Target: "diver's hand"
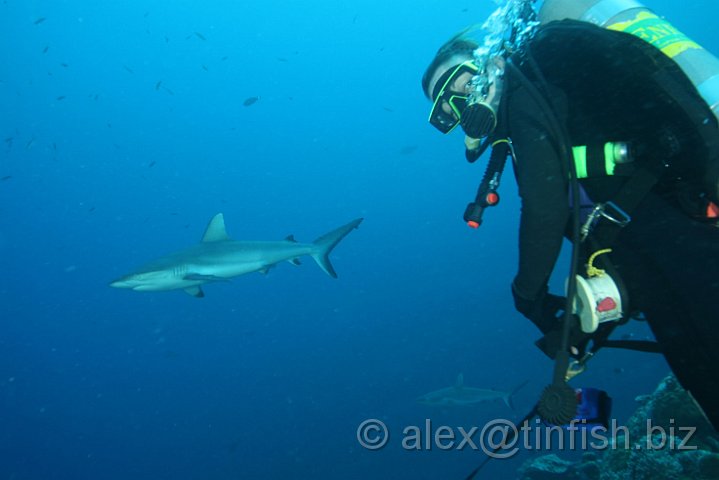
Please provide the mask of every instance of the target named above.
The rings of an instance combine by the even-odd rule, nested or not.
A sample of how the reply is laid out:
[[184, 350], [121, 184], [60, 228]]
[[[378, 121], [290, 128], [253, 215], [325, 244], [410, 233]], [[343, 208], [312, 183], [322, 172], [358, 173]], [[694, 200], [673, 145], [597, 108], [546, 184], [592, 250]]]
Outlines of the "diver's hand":
[[[585, 354], [588, 344], [591, 339], [591, 334], [584, 333], [581, 329], [577, 315], [571, 315], [571, 321], [569, 341], [570, 355], [576, 359], [581, 359]], [[551, 359], [555, 358], [556, 354], [562, 346], [563, 324], [560, 322], [556, 328], [546, 334], [534, 343], [540, 350]]]
[[462, 112], [460, 119], [460, 124], [466, 135], [473, 138], [478, 139], [488, 136], [494, 130], [497, 121], [495, 112], [487, 105], [483, 103], [471, 103]]
[[555, 329], [559, 325], [561, 325], [561, 318], [567, 298], [547, 293], [549, 289], [545, 286], [535, 298], [527, 298], [518, 292], [513, 281], [512, 286], [512, 293], [516, 310], [521, 313], [530, 320], [545, 334]]
[[[517, 290], [513, 281], [512, 290], [516, 309], [535, 324], [545, 335], [535, 343], [541, 351], [554, 360], [557, 352], [561, 347], [562, 343], [566, 297], [549, 294], [546, 285], [534, 299], [523, 297]], [[570, 334], [569, 339], [570, 355], [576, 359], [583, 358], [592, 335], [582, 332], [578, 315], [570, 315]]]

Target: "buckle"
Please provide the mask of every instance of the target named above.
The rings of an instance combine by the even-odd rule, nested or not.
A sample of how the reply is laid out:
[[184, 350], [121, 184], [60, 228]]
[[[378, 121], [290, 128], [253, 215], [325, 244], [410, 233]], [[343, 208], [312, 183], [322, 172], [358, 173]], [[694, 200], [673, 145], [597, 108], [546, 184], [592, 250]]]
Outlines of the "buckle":
[[613, 202], [609, 201], [602, 205], [605, 207], [600, 211], [600, 215], [620, 227], [624, 227], [631, 222], [631, 216]]
[[600, 219], [603, 218], [609, 221], [615, 225], [621, 228], [631, 222], [631, 216], [612, 201], [609, 201], [597, 204], [589, 215], [587, 219], [580, 229], [581, 237], [581, 241], [584, 241]]
[[580, 359], [576, 360], [572, 360], [570, 364], [567, 369], [565, 376], [565, 381], [569, 381], [571, 380], [585, 371], [587, 367], [587, 363], [595, 355], [591, 352], [586, 352]]

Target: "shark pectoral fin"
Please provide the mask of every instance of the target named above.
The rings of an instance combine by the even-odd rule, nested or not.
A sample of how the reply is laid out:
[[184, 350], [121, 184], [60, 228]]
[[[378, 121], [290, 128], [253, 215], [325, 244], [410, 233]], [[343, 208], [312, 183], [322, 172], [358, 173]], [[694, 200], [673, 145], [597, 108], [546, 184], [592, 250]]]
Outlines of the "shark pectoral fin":
[[301, 260], [300, 262], [299, 258], [293, 258], [295, 259], [290, 259], [287, 261], [293, 264], [293, 265], [297, 266], [301, 265]]
[[213, 275], [193, 274], [188, 274], [183, 277], [183, 280], [199, 281], [210, 282], [215, 282], [220, 281], [225, 282], [229, 282], [230, 280], [226, 278]]
[[262, 267], [262, 268], [258, 270], [261, 274], [266, 275], [267, 275], [270, 270], [274, 265], [267, 265], [269, 266]]
[[205, 296], [203, 291], [200, 286], [192, 286], [194, 287], [189, 287], [183, 290], [190, 295], [195, 297], [196, 298], [202, 298]]
[[222, 213], [218, 213], [211, 219], [202, 238], [202, 242], [215, 242], [229, 240], [230, 238], [226, 232], [223, 214]]

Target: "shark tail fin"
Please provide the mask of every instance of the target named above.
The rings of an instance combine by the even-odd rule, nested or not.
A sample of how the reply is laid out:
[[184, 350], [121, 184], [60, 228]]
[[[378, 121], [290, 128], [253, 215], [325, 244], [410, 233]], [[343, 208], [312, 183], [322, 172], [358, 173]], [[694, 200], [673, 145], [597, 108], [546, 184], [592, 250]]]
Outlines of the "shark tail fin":
[[363, 219], [359, 218], [318, 238], [313, 242], [314, 250], [311, 254], [312, 258], [316, 261], [320, 268], [333, 278], [337, 278], [337, 275], [329, 259], [329, 255], [334, 248], [341, 240], [361, 223]]
[[504, 402], [508, 405], [507, 406], [513, 410], [515, 410], [515, 408], [513, 402], [513, 398], [516, 393], [517, 392], [529, 382], [529, 380], [525, 380], [514, 388], [503, 397]]

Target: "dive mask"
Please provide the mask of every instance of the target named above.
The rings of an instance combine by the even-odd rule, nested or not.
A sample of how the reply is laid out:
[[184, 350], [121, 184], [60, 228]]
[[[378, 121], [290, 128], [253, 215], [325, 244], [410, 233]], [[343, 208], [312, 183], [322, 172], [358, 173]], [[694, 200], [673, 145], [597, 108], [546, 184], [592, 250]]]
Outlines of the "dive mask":
[[444, 74], [437, 82], [433, 96], [434, 100], [433, 106], [429, 116], [429, 122], [442, 133], [446, 134], [451, 131], [459, 124], [461, 115], [468, 103], [469, 96], [466, 91], [461, 91], [453, 90], [452, 87], [459, 76], [465, 73], [469, 73], [473, 76], [477, 74], [479, 68], [470, 60], [462, 63], [453, 69]]

